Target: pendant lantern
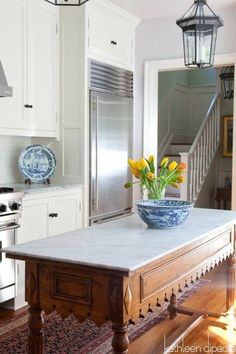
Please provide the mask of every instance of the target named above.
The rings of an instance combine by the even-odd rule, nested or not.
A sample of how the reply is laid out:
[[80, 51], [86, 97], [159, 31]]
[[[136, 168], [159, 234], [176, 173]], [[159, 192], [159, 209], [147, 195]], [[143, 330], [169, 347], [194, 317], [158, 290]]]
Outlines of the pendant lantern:
[[183, 33], [184, 54], [185, 60], [185, 66], [192, 68], [196, 67], [201, 69], [213, 66], [214, 60], [217, 36], [218, 28], [223, 26], [223, 22], [220, 17], [215, 14], [208, 5], [206, 0], [195, 0], [194, 3], [181, 19], [177, 20], [177, 25], [182, 29]]
[[90, 0], [44, 0], [54, 5], [59, 6], [80, 6], [87, 2], [88, 1]]
[[224, 67], [220, 75], [220, 77], [222, 84], [222, 91], [224, 99], [233, 99], [234, 97], [234, 66]]

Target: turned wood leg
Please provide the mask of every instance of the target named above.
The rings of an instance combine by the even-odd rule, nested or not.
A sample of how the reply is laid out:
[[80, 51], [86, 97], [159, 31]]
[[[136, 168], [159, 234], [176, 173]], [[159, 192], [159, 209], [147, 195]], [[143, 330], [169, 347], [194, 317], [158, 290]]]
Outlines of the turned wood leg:
[[113, 353], [116, 354], [127, 354], [128, 352], [129, 341], [127, 333], [128, 328], [127, 324], [121, 325], [123, 324], [113, 323], [112, 329], [113, 331], [113, 336], [112, 343]]
[[28, 336], [29, 354], [43, 354], [43, 327], [44, 321], [42, 315], [42, 311], [40, 305], [41, 304], [28, 304], [30, 305], [29, 310], [29, 315], [30, 313], [28, 324], [29, 331]]
[[179, 308], [178, 308], [176, 295], [173, 292], [170, 299], [170, 303], [168, 307], [168, 312], [171, 320], [173, 320], [177, 315]]
[[235, 297], [235, 290], [236, 272], [236, 257], [235, 253], [229, 257], [227, 261], [228, 265], [227, 276], [227, 286], [226, 305], [226, 309], [228, 310], [234, 305]]

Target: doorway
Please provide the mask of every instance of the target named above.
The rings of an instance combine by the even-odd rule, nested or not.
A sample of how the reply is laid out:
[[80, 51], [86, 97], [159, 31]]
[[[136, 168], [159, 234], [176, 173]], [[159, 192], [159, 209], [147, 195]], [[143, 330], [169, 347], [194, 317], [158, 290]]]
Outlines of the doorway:
[[[144, 107], [144, 156], [148, 156], [150, 154], [154, 151], [158, 151], [158, 125], [156, 117], [158, 117], [158, 77], [159, 72], [175, 70], [185, 70], [183, 63], [183, 59], [174, 59], [170, 60], [164, 60], [148, 62], [145, 63], [145, 84]], [[215, 64], [216, 70], [223, 66], [235, 65], [236, 59], [236, 55], [217, 55], [215, 59]], [[236, 163], [232, 158], [232, 209], [236, 211]], [[236, 152], [236, 138], [233, 139], [233, 152]], [[236, 125], [235, 120], [233, 120], [234, 132], [234, 136], [236, 136]], [[235, 115], [235, 103], [233, 109], [234, 117]]]

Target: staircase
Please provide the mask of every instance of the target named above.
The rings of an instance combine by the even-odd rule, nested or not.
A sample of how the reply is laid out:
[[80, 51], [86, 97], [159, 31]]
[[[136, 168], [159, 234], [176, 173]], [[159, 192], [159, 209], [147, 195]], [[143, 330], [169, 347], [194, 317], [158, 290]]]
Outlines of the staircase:
[[185, 173], [185, 183], [182, 184], [179, 190], [169, 186], [166, 192], [167, 198], [179, 198], [183, 200], [188, 200], [193, 202], [197, 201], [199, 195], [210, 168], [213, 160], [219, 148], [220, 142], [220, 94], [215, 94], [208, 111], [199, 130], [197, 135], [192, 143], [183, 141], [179, 142], [171, 142], [165, 154], [170, 160], [181, 161], [187, 165], [187, 169]]

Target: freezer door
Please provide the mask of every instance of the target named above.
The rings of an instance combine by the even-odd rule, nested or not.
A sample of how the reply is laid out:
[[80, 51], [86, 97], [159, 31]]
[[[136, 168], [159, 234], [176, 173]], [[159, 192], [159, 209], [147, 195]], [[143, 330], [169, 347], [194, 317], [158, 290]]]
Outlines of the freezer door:
[[96, 218], [101, 216], [115, 214], [128, 209], [132, 208], [132, 189], [126, 190], [123, 185], [131, 178], [127, 163], [129, 157], [132, 157], [132, 144], [133, 138], [132, 133], [133, 129], [132, 125], [133, 117], [133, 99], [112, 94], [90, 91], [91, 125], [91, 135], [90, 144], [91, 148], [90, 163], [90, 218]]

